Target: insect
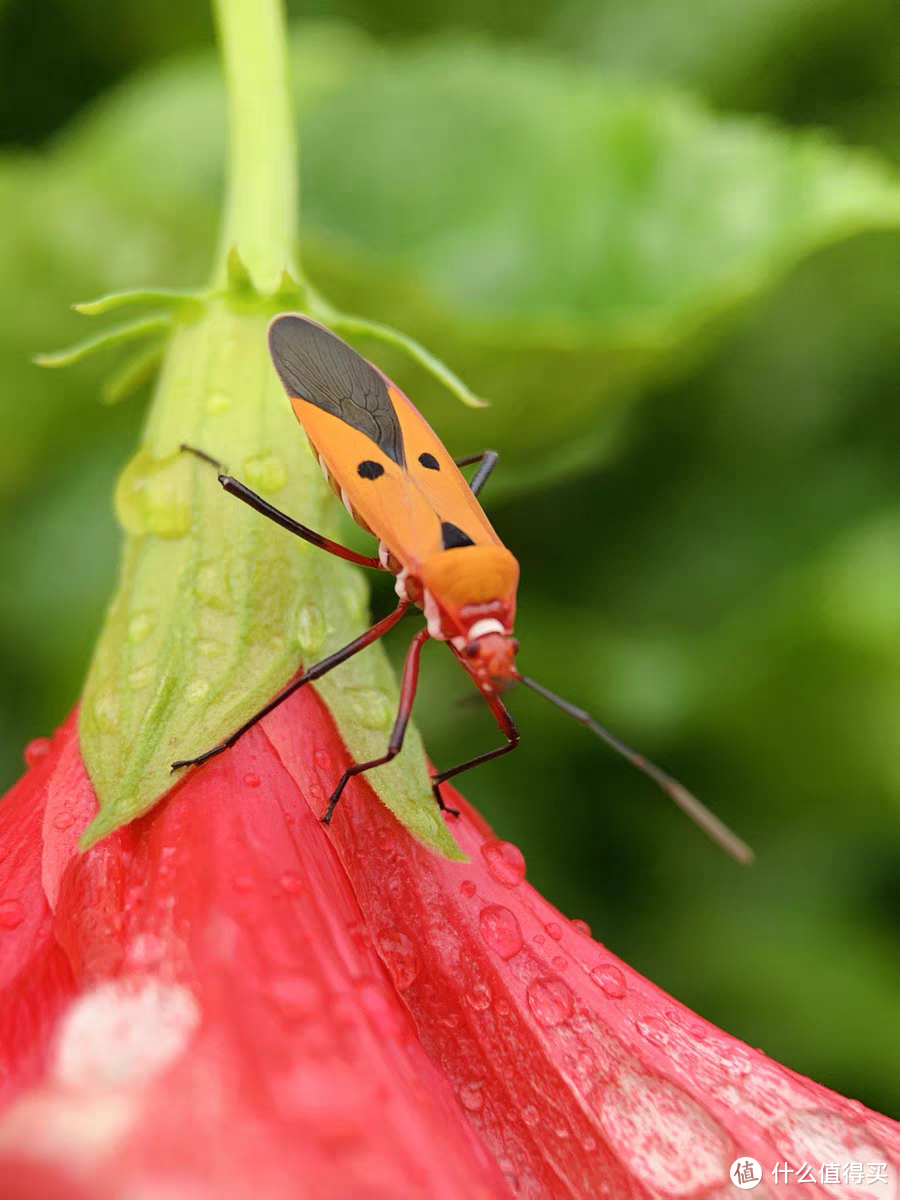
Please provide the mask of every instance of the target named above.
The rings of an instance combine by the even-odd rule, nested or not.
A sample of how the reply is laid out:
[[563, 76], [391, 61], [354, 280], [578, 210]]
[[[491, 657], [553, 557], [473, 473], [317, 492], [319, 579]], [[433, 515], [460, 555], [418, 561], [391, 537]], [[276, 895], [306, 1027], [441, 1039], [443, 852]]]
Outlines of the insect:
[[[429, 639], [445, 642], [474, 681], [506, 739], [505, 743], [433, 777], [434, 799], [446, 812], [440, 785], [463, 772], [514, 750], [521, 738], [502, 696], [513, 683], [523, 684], [581, 723], [654, 781], [719, 844], [741, 861], [752, 861], [752, 851], [676, 780], [625, 744], [585, 712], [521, 673], [516, 666], [518, 643], [513, 634], [520, 567], [489, 522], [477, 498], [499, 460], [494, 450], [455, 461], [408, 398], [383, 374], [336, 335], [301, 314], [277, 315], [269, 325], [268, 344], [274, 366], [328, 481], [356, 522], [379, 539], [377, 558], [363, 555], [320, 535], [274, 507], [231, 475], [212, 456], [191, 447], [182, 447], [216, 467], [223, 488], [287, 530], [345, 561], [394, 574], [398, 604], [394, 611], [344, 647], [309, 668], [227, 739], [195, 758], [174, 762], [173, 769], [199, 765], [233, 745], [247, 730], [299, 688], [312, 682], [387, 634], [415, 605], [423, 611], [427, 624], [413, 638], [405, 660], [398, 712], [386, 751], [381, 757], [348, 767], [332, 792], [323, 821], [329, 824], [349, 779], [392, 760], [402, 747], [417, 688], [421, 650]], [[470, 484], [459, 468], [479, 464]]]

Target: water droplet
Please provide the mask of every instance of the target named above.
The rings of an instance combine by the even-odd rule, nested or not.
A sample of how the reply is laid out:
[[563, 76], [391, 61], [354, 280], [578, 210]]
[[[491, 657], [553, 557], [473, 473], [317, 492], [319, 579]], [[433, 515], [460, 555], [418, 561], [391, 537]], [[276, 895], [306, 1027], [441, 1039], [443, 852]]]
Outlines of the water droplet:
[[459, 1092], [459, 1099], [462, 1106], [469, 1112], [477, 1112], [481, 1110], [484, 1104], [483, 1084], [480, 1082], [461, 1085]]
[[247, 483], [256, 490], [262, 492], [274, 493], [283, 489], [288, 481], [288, 474], [285, 462], [277, 455], [270, 453], [253, 456], [245, 460], [244, 467], [244, 473]]
[[134, 644], [139, 644], [144, 641], [153, 629], [156, 623], [154, 615], [149, 612], [136, 612], [128, 622], [128, 639]]
[[315, 751], [314, 757], [316, 765], [321, 771], [326, 772], [330, 771], [332, 767], [332, 761], [328, 752], [323, 749], [319, 749]]
[[99, 730], [105, 733], [115, 733], [118, 727], [119, 715], [119, 693], [113, 686], [100, 691], [93, 702], [93, 714]]
[[320, 985], [315, 981], [307, 977], [296, 975], [283, 975], [275, 978], [268, 986], [267, 994], [273, 1004], [284, 1017], [291, 1020], [306, 1019], [321, 1011], [323, 1007], [323, 994]]
[[198, 704], [209, 695], [209, 682], [205, 679], [195, 679], [192, 684], [190, 682], [184, 690], [185, 699], [191, 704]]
[[562, 935], [562, 930], [559, 924], [555, 922], [549, 922], [545, 924], [545, 930], [550, 937], [557, 941], [561, 939]]
[[232, 402], [230, 395], [222, 390], [217, 389], [208, 393], [206, 401], [206, 412], [211, 415], [216, 415], [227, 410], [230, 406]]
[[518, 920], [512, 911], [502, 905], [490, 905], [481, 910], [480, 917], [480, 928], [486, 944], [502, 959], [507, 960], [519, 952], [523, 946], [523, 937]]
[[261, 782], [262, 782], [258, 775], [252, 771], [248, 771], [244, 778], [245, 785], [249, 788], [258, 788]]
[[490, 872], [496, 881], [509, 888], [518, 886], [525, 877], [526, 866], [524, 857], [519, 848], [509, 842], [494, 840], [486, 842], [480, 850]]
[[5, 929], [12, 929], [21, 924], [25, 917], [25, 909], [22, 903], [17, 899], [10, 899], [0, 902], [0, 928]]
[[484, 1011], [491, 1005], [491, 991], [487, 984], [481, 981], [477, 981], [468, 988], [466, 994], [467, 1001], [471, 1007], [477, 1011]]
[[300, 607], [295, 624], [297, 640], [302, 653], [306, 655], [313, 655], [318, 653], [324, 643], [327, 632], [326, 622], [321, 610], [316, 604], [307, 604]]
[[581, 919], [576, 918], [571, 921], [572, 927], [581, 933], [589, 937], [591, 936], [591, 929], [588, 923]]
[[396, 986], [400, 992], [410, 987], [418, 975], [420, 968], [419, 958], [414, 943], [405, 932], [397, 928], [386, 928], [377, 935], [377, 941], [380, 953], [394, 980]]
[[305, 890], [305, 886], [301, 877], [295, 873], [286, 871], [281, 874], [279, 878], [279, 884], [282, 890], [290, 895], [301, 895]]
[[693, 1195], [727, 1182], [728, 1165], [732, 1157], [729, 1141], [709, 1114], [679, 1088], [659, 1078], [623, 1070], [616, 1083], [591, 1094], [607, 1141], [634, 1178], [649, 1191], [672, 1197]]
[[37, 738], [28, 742], [24, 751], [24, 759], [27, 767], [32, 768], [45, 758], [50, 749], [51, 743], [51, 739], [47, 738]]
[[186, 456], [176, 453], [163, 459], [155, 459], [148, 449], [144, 448], [137, 453], [125, 469], [116, 488], [115, 501], [116, 512], [123, 527], [131, 535], [137, 537], [152, 535], [166, 539], [176, 539], [185, 536], [191, 529], [191, 508], [190, 504], [191, 474]]
[[536, 1106], [532, 1104], [528, 1104], [520, 1111], [525, 1124], [531, 1128], [535, 1127], [539, 1123], [540, 1117], [540, 1113]]
[[376, 730], [384, 728], [394, 720], [394, 706], [383, 689], [368, 687], [350, 687], [345, 689], [345, 693], [359, 722], [367, 729]]
[[535, 944], [539, 946], [543, 946], [546, 941], [545, 934], [539, 933], [534, 935], [533, 940]]
[[477, 886], [475, 882], [471, 880], [464, 880], [461, 885], [460, 888], [461, 893], [468, 898], [472, 898], [477, 893]]
[[591, 978], [604, 992], [609, 998], [620, 999], [626, 995], [626, 981], [623, 972], [616, 966], [612, 964], [605, 964], [594, 967], [590, 973]]
[[564, 957], [560, 955], [552, 957], [551, 964], [555, 970], [560, 971], [566, 970], [568, 966], [568, 960]]
[[663, 1017], [651, 1016], [639, 1018], [636, 1022], [637, 1030], [642, 1036], [655, 1045], [663, 1046], [667, 1045], [670, 1039], [670, 1030]]
[[62, 810], [56, 816], [53, 823], [55, 828], [61, 832], [71, 827], [75, 820], [74, 814], [68, 810]]
[[559, 978], [543, 978], [532, 983], [527, 990], [527, 998], [529, 1007], [537, 1020], [545, 1027], [554, 1027], [569, 1019], [573, 1014], [574, 1001], [571, 989]]

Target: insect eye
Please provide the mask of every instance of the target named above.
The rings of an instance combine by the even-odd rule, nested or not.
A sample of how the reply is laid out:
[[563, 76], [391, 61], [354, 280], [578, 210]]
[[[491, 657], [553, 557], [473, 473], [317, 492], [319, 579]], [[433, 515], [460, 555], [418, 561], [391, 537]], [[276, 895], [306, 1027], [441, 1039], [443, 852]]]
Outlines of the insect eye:
[[479, 643], [476, 640], [467, 644], [464, 649], [464, 652], [468, 657], [473, 658], [478, 656], [480, 649]]

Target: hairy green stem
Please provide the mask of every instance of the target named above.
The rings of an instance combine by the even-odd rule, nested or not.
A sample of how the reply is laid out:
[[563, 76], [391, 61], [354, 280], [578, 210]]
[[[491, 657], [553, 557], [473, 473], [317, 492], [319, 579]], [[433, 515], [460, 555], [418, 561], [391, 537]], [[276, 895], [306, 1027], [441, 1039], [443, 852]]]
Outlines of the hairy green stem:
[[225, 209], [213, 283], [217, 288], [226, 285], [228, 253], [235, 248], [258, 290], [266, 294], [276, 291], [285, 268], [297, 278], [292, 262], [297, 239], [299, 208], [298, 159], [289, 84], [283, 0], [213, 0], [228, 95], [229, 135], [228, 175]]

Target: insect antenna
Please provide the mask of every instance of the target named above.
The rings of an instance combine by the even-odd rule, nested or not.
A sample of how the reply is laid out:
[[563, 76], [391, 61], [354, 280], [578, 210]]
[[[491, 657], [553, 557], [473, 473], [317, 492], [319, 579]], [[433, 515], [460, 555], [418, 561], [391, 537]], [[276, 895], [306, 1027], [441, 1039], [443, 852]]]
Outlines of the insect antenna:
[[716, 843], [739, 862], [748, 865], [755, 861], [752, 849], [682, 785], [655, 764], [627, 745], [583, 710], [568, 702], [535, 681], [522, 675], [517, 675], [519, 681], [589, 729], [614, 750], [652, 780]]

